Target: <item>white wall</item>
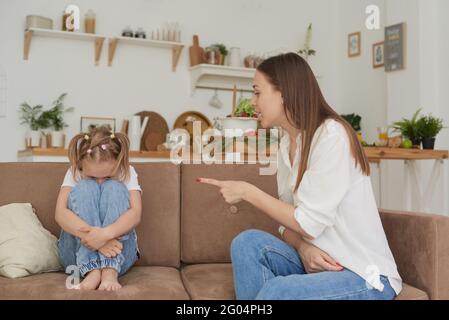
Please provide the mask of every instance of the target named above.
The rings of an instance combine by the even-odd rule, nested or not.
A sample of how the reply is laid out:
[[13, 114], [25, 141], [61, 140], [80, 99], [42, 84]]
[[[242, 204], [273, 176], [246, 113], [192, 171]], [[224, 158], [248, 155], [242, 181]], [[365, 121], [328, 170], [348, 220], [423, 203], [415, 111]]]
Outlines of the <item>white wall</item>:
[[[362, 135], [366, 141], [374, 141], [377, 137], [377, 127], [381, 127], [386, 125], [386, 76], [383, 68], [374, 69], [372, 66], [372, 45], [383, 40], [384, 36], [385, 16], [385, 0], [339, 0], [340, 16], [340, 21], [339, 40], [340, 46], [339, 55], [339, 106], [342, 113], [351, 113], [355, 112], [361, 115], [362, 119]], [[365, 13], [365, 8], [370, 5], [377, 5], [380, 10], [380, 30], [368, 30], [365, 26], [365, 21], [367, 17]], [[348, 58], [347, 42], [348, 34], [361, 31], [361, 56], [358, 57]]]
[[[337, 104], [335, 84], [337, 60], [334, 41], [337, 29], [335, 15], [337, 4], [328, 0], [310, 1], [229, 0], [225, 1], [213, 0], [165, 1], [159, 0], [97, 1], [79, 0], [74, 1], [30, 0], [0, 0], [0, 63], [6, 69], [8, 80], [8, 95], [7, 118], [0, 118], [0, 161], [16, 161], [17, 151], [24, 148], [24, 136], [27, 129], [19, 124], [17, 109], [21, 102], [49, 105], [61, 92], [68, 92], [67, 105], [76, 107], [76, 112], [67, 115], [69, 137], [79, 130], [79, 120], [81, 115], [117, 117], [119, 129], [122, 121], [138, 111], [147, 110], [159, 112], [167, 121], [171, 128], [176, 117], [186, 110], [197, 110], [211, 118], [231, 113], [231, 93], [218, 93], [228, 107], [218, 111], [207, 104], [214, 91], [198, 90], [194, 96], [190, 96], [190, 82], [188, 68], [188, 48], [191, 44], [192, 34], [200, 34], [200, 44], [204, 46], [216, 42], [222, 42], [229, 46], [240, 46], [244, 56], [247, 52], [267, 52], [282, 48], [299, 49], [303, 44], [305, 31], [309, 22], [314, 24], [313, 46], [319, 54], [310, 61], [316, 68], [315, 72], [323, 76], [321, 83], [324, 93], [331, 104]], [[32, 39], [29, 61], [22, 60], [24, 22], [27, 14], [36, 14], [51, 17], [57, 29], [61, 27], [61, 13], [68, 3], [76, 3], [80, 8], [83, 14], [91, 7], [97, 14], [97, 33], [117, 36], [126, 25], [136, 28], [140, 26], [147, 30], [159, 27], [166, 21], [178, 21], [182, 27], [182, 41], [188, 45], [183, 51], [176, 73], [171, 72], [171, 51], [144, 47], [118, 46], [113, 67], [107, 67], [107, 43], [104, 44], [100, 67], [93, 66], [93, 44], [89, 42], [42, 38]]]
[[[387, 117], [389, 124], [404, 117], [409, 118], [419, 108], [423, 108], [423, 114], [431, 113], [436, 116], [442, 117], [448, 126], [449, 122], [447, 89], [449, 86], [447, 57], [449, 52], [447, 48], [447, 36], [449, 29], [444, 13], [447, 14], [448, 2], [436, 0], [387, 0], [387, 25], [403, 22], [407, 22], [407, 65], [405, 70], [387, 73]], [[386, 196], [384, 207], [392, 209], [403, 209], [403, 163], [390, 161], [383, 166], [384, 189]], [[442, 194], [439, 186], [435, 195], [430, 212], [449, 214], [449, 210], [447, 197], [448, 175], [442, 180], [446, 185], [446, 194]], [[422, 182], [421, 192], [424, 192], [430, 176], [432, 161], [420, 161], [418, 165], [420, 170]], [[448, 149], [449, 143], [448, 134], [446, 129], [437, 137], [436, 149]], [[448, 164], [445, 160], [445, 170], [448, 171]]]

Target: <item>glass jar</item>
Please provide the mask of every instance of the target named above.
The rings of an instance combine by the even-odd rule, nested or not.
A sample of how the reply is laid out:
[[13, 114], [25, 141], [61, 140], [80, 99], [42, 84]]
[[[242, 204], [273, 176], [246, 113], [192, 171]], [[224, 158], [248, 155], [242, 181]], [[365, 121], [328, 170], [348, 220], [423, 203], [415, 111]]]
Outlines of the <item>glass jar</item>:
[[85, 17], [85, 33], [89, 33], [93, 34], [95, 33], [96, 25], [96, 16], [92, 9], [90, 9], [86, 12]]

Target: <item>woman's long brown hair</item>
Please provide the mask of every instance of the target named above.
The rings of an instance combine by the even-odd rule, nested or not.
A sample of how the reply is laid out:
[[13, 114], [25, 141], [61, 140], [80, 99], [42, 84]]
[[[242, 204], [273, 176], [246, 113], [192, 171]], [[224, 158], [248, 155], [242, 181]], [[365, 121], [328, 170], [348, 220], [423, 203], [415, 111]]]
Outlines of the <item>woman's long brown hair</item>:
[[316, 131], [327, 119], [333, 119], [343, 125], [349, 137], [351, 153], [355, 160], [355, 166], [360, 166], [361, 170], [366, 176], [370, 176], [370, 168], [368, 160], [355, 132], [349, 123], [347, 122], [329, 106], [322, 94], [315, 76], [307, 62], [301, 57], [293, 52], [272, 57], [267, 59], [258, 66], [257, 70], [264, 74], [268, 81], [282, 94], [284, 110], [290, 124], [301, 131], [301, 156], [298, 176], [295, 188], [297, 190], [308, 167], [308, 163], [312, 141]]

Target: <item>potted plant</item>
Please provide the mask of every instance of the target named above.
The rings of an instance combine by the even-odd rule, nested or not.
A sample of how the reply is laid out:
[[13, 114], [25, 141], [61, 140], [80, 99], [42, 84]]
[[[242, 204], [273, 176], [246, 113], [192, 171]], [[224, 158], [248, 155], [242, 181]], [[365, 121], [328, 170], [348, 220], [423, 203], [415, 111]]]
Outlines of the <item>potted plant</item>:
[[40, 116], [42, 112], [43, 106], [39, 105], [32, 107], [27, 103], [23, 102], [20, 106], [19, 111], [21, 115], [20, 116], [21, 124], [27, 124], [30, 129], [27, 139], [27, 144], [26, 142], [27, 147], [41, 147], [41, 133], [39, 130], [42, 126]]
[[304, 45], [304, 47], [296, 52], [303, 57], [307, 62], [309, 57], [309, 56], [313, 56], [317, 53], [316, 52], [315, 50], [311, 48], [312, 32], [312, 23], [310, 23], [307, 29], [306, 34]]
[[218, 43], [210, 46], [209, 48], [217, 48], [220, 53], [218, 60], [218, 65], [224, 65], [224, 63], [225, 59], [228, 54], [228, 51], [225, 45], [220, 43]]
[[53, 103], [53, 107], [48, 110], [43, 112], [40, 116], [42, 124], [48, 124], [48, 128], [49, 127], [53, 129], [50, 134], [52, 147], [60, 148], [64, 147], [64, 138], [63, 129], [68, 126], [64, 121], [63, 117], [64, 113], [73, 111], [73, 108], [65, 109], [64, 100], [67, 94], [63, 92]]
[[434, 149], [436, 137], [440, 131], [444, 128], [443, 125], [443, 120], [439, 118], [433, 117], [432, 115], [428, 115], [420, 118], [417, 123], [418, 131], [420, 138], [422, 139], [423, 149], [432, 150]]
[[418, 129], [418, 118], [419, 114], [421, 111], [421, 109], [418, 109], [413, 116], [411, 120], [410, 120], [403, 118], [402, 121], [394, 122], [392, 126], [392, 128], [396, 131], [400, 132], [404, 138], [411, 140], [414, 146], [419, 148], [421, 144], [421, 138]]
[[343, 119], [347, 121], [352, 127], [357, 134], [358, 137], [360, 142], [362, 142], [361, 125], [361, 116], [353, 113], [354, 114], [341, 115]]

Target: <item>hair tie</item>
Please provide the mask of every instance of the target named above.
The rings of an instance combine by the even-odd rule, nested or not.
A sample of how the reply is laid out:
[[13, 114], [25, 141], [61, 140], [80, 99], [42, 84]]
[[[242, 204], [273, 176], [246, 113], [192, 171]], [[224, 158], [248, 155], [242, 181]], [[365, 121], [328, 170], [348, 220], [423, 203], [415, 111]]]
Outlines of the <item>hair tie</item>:
[[85, 140], [89, 140], [89, 138], [90, 138], [88, 134], [85, 134], [84, 137]]
[[106, 144], [102, 144], [101, 147], [102, 150], [106, 150], [108, 147], [108, 145]]
[[87, 152], [87, 154], [91, 154], [92, 153], [92, 149], [88, 149]]
[[111, 133], [110, 137], [111, 139], [115, 139], [115, 134], [113, 133]]

